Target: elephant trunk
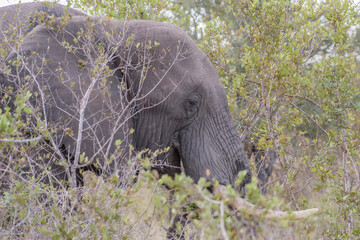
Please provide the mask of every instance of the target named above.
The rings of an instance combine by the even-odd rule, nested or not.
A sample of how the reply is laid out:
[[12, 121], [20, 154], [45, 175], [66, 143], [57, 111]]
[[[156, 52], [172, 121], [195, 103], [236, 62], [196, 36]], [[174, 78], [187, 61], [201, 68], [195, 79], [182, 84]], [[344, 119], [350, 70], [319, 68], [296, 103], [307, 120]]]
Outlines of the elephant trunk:
[[[240, 171], [249, 169], [250, 165], [248, 159], [244, 150], [244, 146], [241, 139], [233, 125], [230, 113], [226, 105], [224, 108], [216, 112], [216, 115], [207, 114], [211, 116], [200, 120], [196, 119], [191, 125], [180, 133], [180, 151], [181, 159], [187, 174], [197, 181], [202, 177], [206, 178], [211, 181], [216, 180], [221, 184], [228, 184], [233, 185]], [[251, 180], [250, 174], [248, 174], [244, 182], [243, 186]]]

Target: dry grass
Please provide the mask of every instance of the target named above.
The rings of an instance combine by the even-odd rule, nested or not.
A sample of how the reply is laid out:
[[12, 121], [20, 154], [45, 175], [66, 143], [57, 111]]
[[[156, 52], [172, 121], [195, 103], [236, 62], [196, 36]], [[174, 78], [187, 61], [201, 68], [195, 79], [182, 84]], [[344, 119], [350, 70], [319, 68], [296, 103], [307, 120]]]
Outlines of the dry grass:
[[[137, 181], [133, 187], [126, 190], [124, 194], [129, 197], [126, 200], [126, 209], [121, 209], [125, 212], [122, 213], [123, 217], [120, 221], [124, 223], [124, 231], [129, 239], [166, 239], [166, 233], [165, 228], [169, 227], [161, 220], [165, 220], [162, 218], [158, 218], [159, 210], [154, 204], [157, 193], [167, 191], [164, 187], [157, 185], [152, 187], [148, 184], [143, 172], [141, 172]], [[109, 185], [100, 177], [95, 176], [92, 172], [84, 172], [84, 196], [92, 196], [97, 195], [101, 196], [104, 192], [108, 191]], [[112, 196], [107, 196], [98, 204], [111, 204], [112, 200]], [[166, 205], [167, 201], [163, 204]]]

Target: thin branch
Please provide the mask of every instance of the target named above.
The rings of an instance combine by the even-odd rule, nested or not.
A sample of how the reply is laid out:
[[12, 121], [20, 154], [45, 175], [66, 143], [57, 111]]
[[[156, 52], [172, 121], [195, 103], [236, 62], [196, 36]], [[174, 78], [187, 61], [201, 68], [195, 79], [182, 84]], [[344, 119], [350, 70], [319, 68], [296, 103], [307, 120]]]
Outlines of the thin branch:
[[289, 102], [292, 106], [296, 108], [302, 113], [307, 116], [310, 120], [316, 124], [318, 128], [322, 131], [327, 135], [328, 135], [327, 131], [318, 124], [311, 116], [296, 105], [292, 102]]
[[26, 143], [34, 141], [39, 141], [42, 137], [42, 135], [39, 136], [35, 138], [27, 139], [0, 139], [0, 142], [7, 142], [22, 143]]
[[296, 194], [300, 192], [307, 186], [308, 186], [308, 185], [313, 179], [313, 177], [310, 177], [304, 185], [292, 193]]
[[[217, 66], [222, 70], [228, 75], [234, 77], [238, 77], [238, 75], [233, 73], [231, 73], [226, 69], [223, 67], [217, 62], [215, 62], [216, 66]], [[260, 86], [261, 84], [261, 83], [251, 80], [250, 80], [246, 78], [244, 78], [244, 81], [255, 84], [256, 85]]]
[[312, 100], [302, 96], [298, 95], [296, 95], [284, 94], [284, 96], [295, 98], [300, 98], [305, 100], [313, 104], [318, 107], [321, 111], [325, 111], [320, 107], [322, 106], [318, 103]]

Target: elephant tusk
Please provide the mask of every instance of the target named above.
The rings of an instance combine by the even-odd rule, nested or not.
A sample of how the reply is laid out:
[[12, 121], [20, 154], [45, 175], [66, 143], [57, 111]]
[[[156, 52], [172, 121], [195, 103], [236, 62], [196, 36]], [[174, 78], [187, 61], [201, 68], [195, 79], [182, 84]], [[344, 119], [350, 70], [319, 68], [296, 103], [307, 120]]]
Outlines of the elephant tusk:
[[318, 208], [314, 208], [305, 210], [289, 212], [273, 210], [257, 209], [255, 205], [239, 197], [235, 197], [235, 199], [229, 198], [226, 194], [226, 186], [222, 185], [218, 185], [220, 186], [213, 187], [213, 193], [218, 194], [227, 202], [228, 202], [230, 206], [237, 210], [241, 210], [252, 216], [256, 216], [261, 217], [267, 220], [281, 219], [286, 218], [293, 220], [297, 220], [305, 218], [318, 212]]

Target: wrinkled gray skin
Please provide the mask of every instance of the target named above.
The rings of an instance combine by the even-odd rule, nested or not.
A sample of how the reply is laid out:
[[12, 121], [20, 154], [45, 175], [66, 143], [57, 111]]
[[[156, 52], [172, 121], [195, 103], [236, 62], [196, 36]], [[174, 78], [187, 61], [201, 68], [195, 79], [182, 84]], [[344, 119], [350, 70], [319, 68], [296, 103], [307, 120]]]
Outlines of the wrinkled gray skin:
[[[63, 5], [45, 2], [41, 3], [37, 1], [32, 3], [26, 3], [10, 5], [0, 8], [0, 47], [10, 53], [16, 49], [17, 42], [23, 38], [37, 26], [42, 23], [47, 23], [52, 19], [60, 17], [86, 16], [86, 14], [71, 8], [67, 8]], [[42, 162], [45, 168], [51, 166], [53, 171], [53, 175], [60, 179], [65, 179], [67, 178], [63, 168], [52, 162]], [[5, 75], [0, 81], [3, 85], [9, 85], [6, 81]], [[6, 160], [2, 164], [0, 161], [0, 166], [6, 168], [7, 164], [8, 164]], [[5, 64], [4, 59], [0, 59], [0, 65]], [[4, 91], [0, 87], [1, 91], [0, 94], [4, 94]], [[62, 147], [61, 150], [65, 150]], [[48, 183], [48, 180], [44, 181]]]
[[[93, 42], [103, 43], [107, 52], [111, 52], [111, 58], [108, 65], [111, 69], [117, 69], [113, 76], [107, 78], [107, 83], [105, 87], [99, 82], [91, 93], [90, 101], [85, 110], [86, 126], [96, 126], [95, 131], [84, 129], [80, 152], [86, 153], [90, 160], [99, 162], [104, 167], [104, 161], [115, 148], [115, 140], [124, 138], [124, 132], [133, 127], [135, 131], [130, 141], [138, 151], [147, 148], [153, 150], [170, 146], [168, 161], [173, 167], [159, 169], [163, 173], [174, 174], [180, 171], [181, 163], [187, 175], [198, 181], [201, 176], [211, 180], [217, 180], [222, 184], [233, 184], [240, 170], [249, 169], [249, 160], [244, 150], [244, 146], [235, 128], [231, 118], [224, 89], [211, 62], [182, 29], [170, 24], [150, 21], [133, 21], [125, 22], [80, 16], [73, 16], [64, 28], [58, 27], [59, 21], [52, 27], [41, 25], [34, 28], [19, 46], [20, 51], [12, 51], [7, 60], [16, 59], [19, 54], [25, 58], [32, 51], [40, 52], [40, 56], [33, 66], [41, 66], [40, 57], [50, 60], [44, 73], [36, 77], [37, 83], [32, 85], [32, 91], [39, 91], [39, 86], [47, 86], [45, 94], [51, 96], [46, 102], [45, 111], [42, 107], [39, 98], [31, 100], [31, 105], [44, 112], [48, 123], [59, 126], [59, 132], [54, 137], [55, 142], [65, 153], [74, 156], [79, 122], [79, 111], [75, 96], [81, 96], [86, 88], [90, 86], [89, 74], [92, 69], [87, 63], [91, 61], [86, 53], [79, 50], [75, 53], [71, 53], [60, 44], [65, 40], [72, 45], [83, 46], [73, 42], [74, 37], [81, 29], [87, 29], [88, 19], [95, 24]], [[123, 121], [127, 123], [120, 128], [114, 128], [112, 115], [119, 118], [118, 112], [124, 110], [119, 102], [120, 96], [124, 96], [124, 89], [118, 86], [122, 83], [126, 84], [126, 100], [121, 100], [125, 105], [129, 102], [133, 105], [125, 110], [136, 115]], [[141, 82], [145, 56], [152, 56], [143, 86]], [[94, 141], [94, 137], [110, 151], [98, 152]], [[148, 43], [149, 39], [158, 46], [146, 50], [137, 43]], [[14, 69], [11, 73], [21, 75], [20, 82], [28, 72], [23, 69]], [[1, 78], [1, 85], [12, 85], [14, 80], [10, 78]], [[55, 70], [61, 65], [64, 72], [61, 82]], [[62, 129], [71, 129], [75, 135], [69, 137]], [[111, 33], [111, 39], [107, 38], [105, 32]], [[77, 11], [68, 9], [76, 15], [80, 15]], [[105, 94], [100, 91], [101, 87], [105, 88]], [[249, 173], [244, 183], [249, 181]], [[78, 62], [86, 64], [80, 67]], [[2, 8], [0, 13], [7, 11]], [[28, 7], [33, 8], [37, 3]], [[110, 108], [108, 103], [112, 103]]]
[[[45, 3], [35, 2], [33, 3], [27, 3], [10, 5], [5, 7], [0, 8], [0, 24], [1, 28], [0, 35], [0, 42], [3, 43], [8, 36], [14, 33], [14, 29], [17, 34], [11, 39], [18, 39], [22, 36], [24, 36], [36, 27], [39, 23], [39, 17], [43, 18], [44, 16], [57, 18], [68, 14], [70, 16], [87, 16], [81, 12], [71, 8], [67, 8], [62, 5], [50, 3]], [[18, 28], [14, 26], [20, 26], [19, 30]], [[42, 23], [45, 19], [41, 19]]]

